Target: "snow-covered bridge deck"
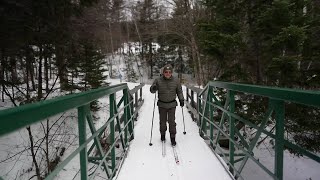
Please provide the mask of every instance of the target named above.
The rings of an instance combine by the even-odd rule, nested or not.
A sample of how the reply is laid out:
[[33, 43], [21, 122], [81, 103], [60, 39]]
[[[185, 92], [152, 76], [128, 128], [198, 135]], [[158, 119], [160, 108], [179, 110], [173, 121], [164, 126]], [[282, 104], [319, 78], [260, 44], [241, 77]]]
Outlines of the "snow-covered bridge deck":
[[166, 140], [166, 156], [162, 157], [162, 149], [159, 130], [159, 117], [157, 105], [155, 106], [153, 130], [152, 146], [149, 146], [151, 125], [152, 121], [152, 114], [154, 106], [154, 94], [149, 93], [149, 87], [151, 86], [145, 85], [143, 91], [144, 104], [140, 110], [138, 120], [135, 126], [135, 139], [131, 142], [130, 149], [127, 156], [117, 177], [117, 180], [139, 179], [142, 180], [193, 180], [197, 179], [206, 180], [212, 179], [227, 180], [232, 179], [230, 175], [204, 141], [199, 135], [198, 127], [195, 122], [193, 122], [186, 108], [184, 106], [184, 110], [186, 134], [183, 134], [183, 119], [181, 107], [177, 107], [176, 113], [177, 133], [176, 137], [177, 145], [177, 152], [180, 162], [179, 164], [176, 164], [169, 138], [169, 132], [167, 131]]

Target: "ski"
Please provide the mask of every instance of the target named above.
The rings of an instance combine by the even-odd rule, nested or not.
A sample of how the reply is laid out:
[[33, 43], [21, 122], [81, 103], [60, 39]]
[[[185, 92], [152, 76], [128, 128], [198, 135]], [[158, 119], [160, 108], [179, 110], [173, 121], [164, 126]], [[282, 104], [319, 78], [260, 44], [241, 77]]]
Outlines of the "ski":
[[162, 141], [162, 156], [165, 157], [166, 155], [166, 148], [165, 141]]
[[177, 164], [181, 163], [179, 162], [179, 158], [176, 150], [176, 146], [172, 146], [174, 156], [176, 164]]

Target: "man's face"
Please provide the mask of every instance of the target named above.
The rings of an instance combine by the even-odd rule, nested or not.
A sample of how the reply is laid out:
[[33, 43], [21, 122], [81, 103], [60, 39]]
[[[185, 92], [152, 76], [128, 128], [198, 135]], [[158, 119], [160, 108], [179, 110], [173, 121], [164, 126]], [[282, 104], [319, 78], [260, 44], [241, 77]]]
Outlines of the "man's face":
[[164, 73], [163, 73], [165, 78], [170, 78], [172, 75], [172, 71], [170, 70], [165, 70]]

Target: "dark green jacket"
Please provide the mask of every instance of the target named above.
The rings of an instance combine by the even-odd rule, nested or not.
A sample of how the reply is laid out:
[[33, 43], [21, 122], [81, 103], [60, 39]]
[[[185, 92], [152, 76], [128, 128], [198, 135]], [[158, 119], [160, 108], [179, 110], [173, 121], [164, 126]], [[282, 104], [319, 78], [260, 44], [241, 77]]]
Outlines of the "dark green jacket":
[[[181, 85], [179, 81], [179, 80], [172, 76], [171, 77], [170, 79], [167, 79], [163, 76], [154, 80], [153, 84], [151, 85], [150, 90], [151, 93], [155, 93], [158, 89], [158, 100], [157, 104], [159, 107], [168, 108], [176, 107], [177, 105], [176, 97], [178, 96], [179, 102], [184, 101], [184, 99]], [[155, 85], [157, 90], [152, 89]]]

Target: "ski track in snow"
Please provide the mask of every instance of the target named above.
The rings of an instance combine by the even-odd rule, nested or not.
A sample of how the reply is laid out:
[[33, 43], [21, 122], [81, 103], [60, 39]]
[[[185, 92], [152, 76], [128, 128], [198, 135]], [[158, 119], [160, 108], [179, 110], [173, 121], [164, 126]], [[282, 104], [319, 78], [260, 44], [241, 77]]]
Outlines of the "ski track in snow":
[[[166, 139], [166, 156], [162, 157], [162, 144], [160, 139], [159, 124], [159, 117], [157, 104], [154, 106], [154, 101], [155, 95], [149, 92], [150, 85], [145, 85], [143, 88], [143, 98], [145, 101], [139, 112], [138, 120], [135, 125], [135, 137], [130, 146], [130, 150], [118, 175], [117, 180], [138, 179], [147, 180], [151, 179], [156, 180], [193, 180], [195, 179], [208, 180], [213, 178], [221, 180], [227, 180], [232, 179], [203, 140], [199, 135], [197, 126], [188, 113], [183, 114], [185, 117], [186, 135], [183, 134], [183, 120], [181, 107], [177, 105], [176, 114], [177, 131], [176, 138], [177, 144], [176, 149], [180, 163], [176, 164], [170, 140], [169, 132], [167, 130]], [[153, 107], [155, 111], [154, 114], [153, 127], [152, 146], [149, 146]], [[186, 107], [184, 112], [187, 112]]]

